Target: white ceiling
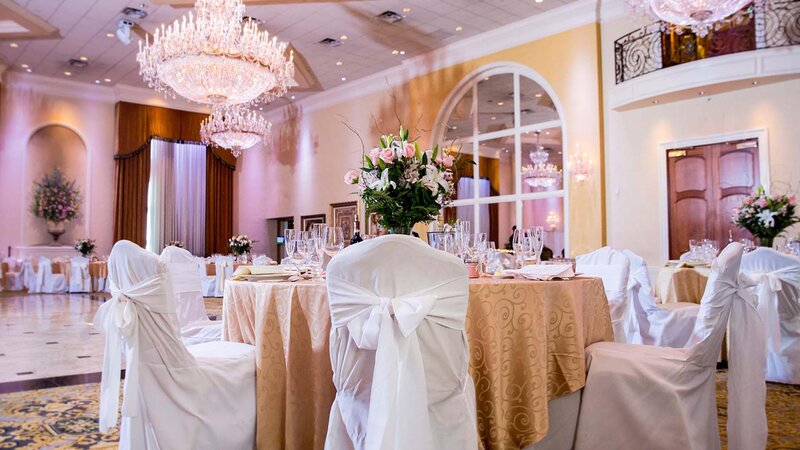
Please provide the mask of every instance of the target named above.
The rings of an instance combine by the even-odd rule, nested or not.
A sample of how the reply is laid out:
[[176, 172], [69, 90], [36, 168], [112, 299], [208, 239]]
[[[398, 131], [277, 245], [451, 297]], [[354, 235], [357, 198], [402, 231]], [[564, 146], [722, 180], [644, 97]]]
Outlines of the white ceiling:
[[[572, 0], [497, 0], [368, 0], [362, 1], [331, 3], [303, 3], [247, 6], [246, 14], [262, 20], [266, 30], [293, 45], [305, 58], [324, 89], [340, 85], [400, 64], [403, 60], [566, 4]], [[121, 84], [143, 87], [135, 58], [138, 48], [136, 35], [130, 45], [126, 46], [106, 34], [115, 32], [123, 8], [129, 6], [146, 10], [150, 14], [138, 24], [149, 32], [164, 23], [171, 23], [190, 9], [154, 5], [148, 1], [106, 0], [13, 0], [18, 4], [58, 28], [61, 38], [26, 40], [5, 40], [0, 36], [0, 60], [14, 71], [26, 71], [22, 64], [27, 64], [32, 73], [77, 81], [110, 85]], [[406, 16], [403, 21], [391, 25], [374, 18], [388, 9]], [[324, 38], [338, 38], [343, 34], [349, 37], [341, 46], [332, 48], [317, 43]], [[85, 68], [68, 67], [68, 59], [87, 57], [90, 64]], [[288, 94], [301, 98], [310, 93], [296, 92]], [[394, 49], [404, 51], [405, 55], [392, 55]], [[64, 75], [65, 70], [71, 72], [71, 76]]]

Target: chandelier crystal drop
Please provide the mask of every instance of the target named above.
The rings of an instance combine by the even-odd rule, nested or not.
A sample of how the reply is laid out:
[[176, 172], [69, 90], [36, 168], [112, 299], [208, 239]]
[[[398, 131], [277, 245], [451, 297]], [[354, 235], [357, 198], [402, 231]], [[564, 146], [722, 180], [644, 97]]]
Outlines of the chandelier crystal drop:
[[530, 152], [529, 156], [532, 162], [522, 168], [522, 176], [525, 183], [534, 188], [549, 188], [554, 186], [562, 179], [562, 171], [555, 165], [547, 162], [549, 159], [549, 152], [540, 145], [540, 132], [536, 131], [536, 150]]
[[[753, 0], [627, 0], [628, 5], [633, 11], [681, 28], [688, 28], [700, 37], [705, 37], [711, 29], [717, 28], [726, 23], [739, 23], [749, 17], [752, 8], [742, 11], [745, 6], [753, 2]], [[754, 5], [758, 7], [764, 2], [757, 0]]]
[[242, 0], [197, 0], [194, 14], [190, 12], [169, 26], [162, 25], [153, 35], [152, 40], [147, 36], [143, 44], [140, 40], [137, 60], [140, 66], [140, 73], [151, 88], [174, 98], [178, 95], [196, 103], [216, 105], [249, 104], [256, 102], [268, 102], [285, 94], [289, 88], [295, 85], [293, 55], [286, 56], [287, 44], [269, 36], [268, 32], [259, 30], [259, 24], [253, 20], [243, 20], [245, 8]]
[[242, 150], [250, 148], [267, 138], [271, 130], [271, 123], [265, 120], [260, 114], [241, 105], [223, 106], [215, 108], [210, 116], [203, 120], [201, 124], [201, 137], [203, 144], [214, 145], [230, 150], [233, 156], [238, 158], [241, 154]]

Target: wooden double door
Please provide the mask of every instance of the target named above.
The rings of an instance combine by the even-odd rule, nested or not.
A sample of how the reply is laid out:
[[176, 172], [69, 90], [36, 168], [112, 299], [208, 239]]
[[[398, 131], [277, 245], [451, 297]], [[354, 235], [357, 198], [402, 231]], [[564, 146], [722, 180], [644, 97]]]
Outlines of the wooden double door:
[[667, 150], [667, 161], [669, 202], [669, 258], [675, 259], [688, 250], [689, 239], [716, 239], [721, 249], [728, 241], [730, 231], [734, 240], [753, 237], [746, 231], [740, 229], [731, 222], [732, 210], [740, 205], [743, 197], [753, 192], [760, 184], [757, 140], [751, 139], [695, 147]]

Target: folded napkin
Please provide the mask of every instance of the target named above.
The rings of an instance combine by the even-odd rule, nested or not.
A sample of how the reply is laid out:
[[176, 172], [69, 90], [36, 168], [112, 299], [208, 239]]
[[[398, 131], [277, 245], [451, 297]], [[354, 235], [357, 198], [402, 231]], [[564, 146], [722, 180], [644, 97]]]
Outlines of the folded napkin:
[[260, 275], [283, 274], [287, 273], [284, 266], [269, 265], [271, 266], [239, 266], [233, 274], [232, 280], [243, 280], [245, 275]]
[[506, 270], [503, 273], [525, 278], [531, 280], [542, 280], [544, 281], [556, 278], [573, 278], [575, 275], [571, 264], [538, 264], [536, 265], [529, 265], [520, 269]]

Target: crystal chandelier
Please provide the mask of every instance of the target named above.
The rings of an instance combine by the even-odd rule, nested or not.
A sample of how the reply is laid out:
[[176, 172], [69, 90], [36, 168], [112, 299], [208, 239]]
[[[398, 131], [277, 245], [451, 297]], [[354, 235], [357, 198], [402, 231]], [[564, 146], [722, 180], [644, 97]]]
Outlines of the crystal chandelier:
[[542, 147], [540, 143], [540, 132], [536, 131], [536, 150], [530, 152], [529, 156], [532, 162], [522, 168], [522, 176], [525, 183], [534, 188], [549, 188], [555, 185], [562, 177], [562, 172], [553, 164], [547, 162], [549, 159], [549, 152]]
[[230, 150], [233, 156], [239, 158], [242, 150], [250, 148], [267, 138], [271, 129], [271, 124], [255, 111], [248, 109], [241, 105], [215, 107], [212, 114], [201, 122], [201, 138], [203, 143], [209, 145], [216, 145]]
[[581, 152], [578, 148], [578, 151], [569, 158], [569, 172], [574, 180], [580, 183], [584, 182], [588, 179], [592, 169], [592, 160], [585, 152]]
[[289, 87], [295, 85], [293, 55], [286, 56], [287, 44], [270, 37], [267, 31], [259, 31], [257, 22], [250, 20], [243, 20], [245, 7], [242, 0], [197, 0], [194, 14], [183, 15], [182, 21], [176, 20], [173, 24], [156, 30], [151, 41], [148, 34], [144, 44], [140, 41], [137, 59], [140, 65], [140, 73], [151, 88], [174, 98], [179, 95], [193, 102], [211, 105], [268, 102], [286, 93]]
[[[752, 13], [751, 9], [740, 11], [747, 5], [754, 2], [752, 0], [627, 0], [628, 6], [636, 12], [681, 28], [688, 28], [700, 37], [706, 36], [712, 27], [718, 27], [727, 22], [739, 23]], [[760, 5], [761, 1], [757, 0], [756, 6]]]

